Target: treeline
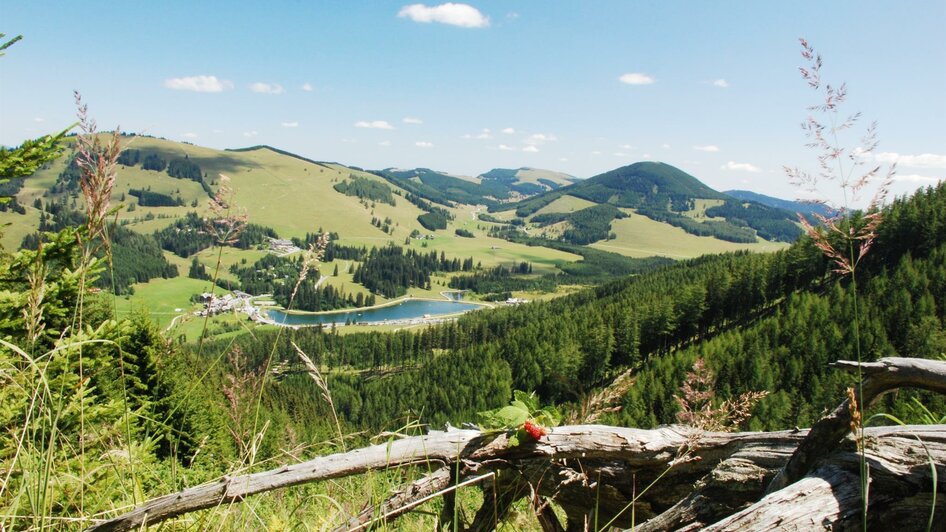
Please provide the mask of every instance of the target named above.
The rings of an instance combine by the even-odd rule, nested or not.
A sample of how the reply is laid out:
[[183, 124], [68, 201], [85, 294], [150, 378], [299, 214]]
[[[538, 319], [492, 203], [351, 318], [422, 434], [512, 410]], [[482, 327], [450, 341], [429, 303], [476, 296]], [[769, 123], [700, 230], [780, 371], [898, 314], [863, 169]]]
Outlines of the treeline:
[[179, 197], [173, 197], [167, 194], [155, 192], [145, 189], [130, 189], [128, 193], [129, 195], [138, 199], [138, 205], [148, 207], [165, 207], [182, 206], [186, 203]]
[[577, 245], [584, 245], [609, 238], [611, 223], [614, 219], [622, 219], [629, 216], [619, 209], [609, 204], [600, 204], [569, 213], [550, 213], [537, 215], [532, 218], [532, 222], [545, 226], [564, 221], [569, 223], [569, 228], [563, 232], [561, 240]]
[[248, 249], [260, 246], [266, 243], [271, 239], [278, 239], [278, 234], [271, 228], [252, 223], [248, 223], [239, 235], [237, 242], [232, 246], [242, 249]]
[[179, 275], [178, 267], [167, 261], [155, 239], [149, 235], [143, 235], [121, 226], [112, 224], [109, 228], [111, 259], [105, 266], [105, 272], [97, 281], [96, 286], [111, 289], [114, 293], [119, 295], [133, 292], [132, 284], [146, 282], [155, 278], [173, 278]]
[[[152, 236], [139, 234], [119, 225], [109, 223], [108, 232], [111, 243], [109, 247], [100, 249], [97, 256], [104, 258], [104, 273], [96, 278], [95, 286], [111, 290], [118, 296], [134, 292], [131, 285], [157, 278], [172, 278], [179, 275], [177, 267], [169, 263], [162, 253], [161, 248]], [[80, 227], [86, 223], [85, 215], [66, 206], [65, 197], [57, 202], [48, 202], [40, 216], [39, 231], [24, 236], [20, 249], [35, 250], [48, 241], [51, 235], [68, 228]], [[105, 255], [110, 253], [110, 258]]]
[[442, 251], [439, 257], [435, 251], [424, 253], [410, 249], [406, 251], [398, 246], [390, 245], [381, 248], [375, 247], [368, 254], [363, 263], [358, 266], [354, 273], [353, 280], [365, 286], [369, 291], [391, 298], [403, 296], [408, 288], [414, 286], [430, 290], [430, 275], [436, 271], [450, 272], [461, 271], [471, 271], [473, 267], [473, 257], [461, 261], [457, 258], [447, 259]]
[[154, 236], [161, 248], [171, 252], [181, 257], [186, 258], [204, 249], [211, 247], [214, 243], [213, 237], [208, 232], [204, 220], [195, 212], [188, 212], [183, 218], [176, 220], [170, 225], [154, 233]]
[[797, 219], [794, 213], [780, 209], [772, 208], [753, 202], [743, 202], [727, 200], [722, 205], [714, 206], [706, 209], [705, 214], [710, 217], [721, 217], [732, 223], [742, 223], [756, 230], [759, 236], [771, 241], [793, 242], [800, 236], [801, 230], [797, 224]]
[[418, 222], [425, 228], [432, 231], [447, 229], [448, 221], [452, 218], [446, 210], [438, 208], [433, 208], [433, 211], [422, 214], [417, 217]]
[[16, 195], [22, 189], [23, 183], [25, 178], [20, 177], [6, 180], [0, 180], [0, 212], [11, 211], [20, 214], [25, 214], [26, 210], [17, 200]]
[[536, 290], [551, 291], [555, 289], [555, 283], [551, 278], [545, 277], [538, 278], [521, 276], [532, 273], [532, 265], [527, 262], [522, 262], [517, 265], [508, 267], [500, 265], [484, 270], [478, 270], [469, 275], [459, 275], [450, 277], [448, 285], [451, 289], [470, 290], [479, 294], [495, 295], [485, 299], [505, 299], [511, 296], [510, 291], [532, 291]]
[[371, 294], [366, 295], [360, 292], [351, 294], [330, 285], [319, 286], [320, 271], [312, 271], [300, 281], [302, 274], [304, 257], [300, 255], [296, 257], [278, 257], [274, 255], [267, 255], [247, 267], [233, 264], [229, 271], [238, 277], [240, 289], [251, 294], [272, 294], [274, 301], [285, 308], [308, 311], [323, 311], [344, 308], [370, 306], [376, 304], [376, 296]]
[[758, 242], [755, 233], [744, 221], [740, 227], [739, 222], [708, 220], [700, 222], [690, 217], [666, 210], [643, 207], [637, 209], [638, 213], [657, 221], [663, 222], [682, 229], [688, 233], [698, 236], [708, 236], [734, 243], [753, 243]]
[[363, 199], [385, 203], [391, 205], [396, 205], [394, 196], [390, 188], [386, 185], [365, 177], [350, 174], [348, 181], [343, 181], [335, 184], [333, 188], [340, 193], [350, 196], [354, 196]]
[[168, 160], [156, 153], [143, 153], [137, 149], [124, 149], [116, 161], [123, 166], [134, 167], [140, 163], [143, 170], [162, 172], [166, 171], [167, 175], [173, 178], [190, 180], [198, 183], [209, 196], [213, 194], [213, 190], [204, 178], [204, 173], [198, 164], [189, 158], [186, 154], [183, 158], [177, 157]]

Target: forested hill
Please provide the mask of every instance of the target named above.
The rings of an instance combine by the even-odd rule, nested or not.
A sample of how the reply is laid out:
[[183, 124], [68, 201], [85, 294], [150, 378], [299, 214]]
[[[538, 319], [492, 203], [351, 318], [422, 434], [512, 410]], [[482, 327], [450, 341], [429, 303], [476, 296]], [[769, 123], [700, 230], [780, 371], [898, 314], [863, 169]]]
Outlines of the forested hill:
[[709, 199], [724, 200], [728, 197], [710, 188], [691, 175], [666, 163], [656, 162], [639, 162], [598, 175], [515, 204], [505, 205], [492, 209], [496, 211], [515, 209], [522, 215], [528, 215], [564, 195], [570, 195], [598, 203], [609, 203], [619, 207], [637, 208], [642, 207], [650, 207], [665, 210], [671, 205], [673, 209], [678, 211], [685, 210], [687, 203], [695, 199]]
[[[283, 333], [276, 352], [292, 353], [291, 339], [327, 368], [354, 368], [332, 374], [329, 381], [336, 404], [352, 428], [392, 428], [407, 417], [438, 424], [448, 420], [455, 424], [475, 419], [476, 412], [504, 404], [514, 389], [535, 390], [544, 403], [580, 405], [628, 367], [634, 370], [634, 384], [621, 399], [622, 409], [603, 421], [621, 425], [647, 427], [674, 421], [677, 407], [673, 397], [698, 356], [718, 375], [714, 387], [723, 400], [749, 390], [770, 391], [756, 408], [749, 426], [754, 429], [778, 429], [809, 425], [842, 397], [851, 377], [828, 370], [828, 361], [856, 358], [853, 319], [854, 287], [849, 279], [840, 279], [807, 237], [784, 251], [765, 255], [743, 253], [704, 257], [555, 300], [464, 316], [458, 322], [414, 333], [337, 335], [309, 329]], [[887, 207], [875, 246], [859, 268], [857, 289], [860, 342], [865, 361], [894, 354], [934, 358], [946, 350], [946, 187], [942, 184]], [[317, 418], [328, 412], [305, 397], [317, 396], [305, 375], [289, 375], [273, 390], [273, 411], [303, 412], [310, 407]], [[262, 363], [277, 335], [238, 339], [241, 350]], [[906, 393], [884, 410], [908, 421], [915, 418]], [[221, 342], [210, 350], [219, 352], [230, 344]]]
[[561, 173], [528, 168], [512, 169], [494, 169], [474, 178], [460, 177], [427, 168], [405, 169], [390, 168], [371, 172], [386, 179], [394, 185], [430, 201], [448, 206], [454, 203], [477, 205], [497, 206], [503, 202], [536, 195], [546, 191], [558, 188], [571, 182], [574, 178]]
[[518, 202], [491, 206], [491, 210], [497, 212], [515, 209], [517, 217], [529, 217], [566, 195], [595, 203], [633, 210], [656, 221], [679, 227], [692, 234], [700, 236], [712, 236], [718, 239], [740, 243], [755, 243], [759, 237], [772, 241], [792, 242], [801, 234], [793, 212], [753, 202], [746, 203], [712, 189], [693, 176], [669, 164], [658, 162], [638, 162]]
[[830, 215], [830, 209], [825, 205], [818, 203], [811, 203], [800, 201], [796, 201], [786, 200], [750, 191], [742, 190], [727, 190], [724, 194], [743, 201], [750, 201], [771, 207], [804, 214], [810, 214], [817, 213], [823, 215]]

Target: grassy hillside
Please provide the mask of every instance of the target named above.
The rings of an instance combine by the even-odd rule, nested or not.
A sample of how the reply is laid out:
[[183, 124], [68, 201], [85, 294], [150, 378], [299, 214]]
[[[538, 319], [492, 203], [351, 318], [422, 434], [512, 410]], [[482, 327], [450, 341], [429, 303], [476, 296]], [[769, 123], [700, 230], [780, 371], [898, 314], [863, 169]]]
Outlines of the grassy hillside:
[[594, 202], [584, 199], [569, 195], [563, 195], [536, 211], [535, 215], [554, 213], [566, 213], [579, 210], [596, 205]]
[[644, 216], [633, 215], [613, 222], [611, 228], [616, 238], [597, 242], [590, 246], [594, 248], [617, 253], [627, 256], [641, 258], [657, 255], [675, 259], [684, 259], [712, 253], [720, 253], [741, 250], [764, 252], [785, 248], [788, 244], [764, 241], [751, 244], [746, 244], [727, 242], [712, 237], [692, 235], [677, 227], [672, 227]]

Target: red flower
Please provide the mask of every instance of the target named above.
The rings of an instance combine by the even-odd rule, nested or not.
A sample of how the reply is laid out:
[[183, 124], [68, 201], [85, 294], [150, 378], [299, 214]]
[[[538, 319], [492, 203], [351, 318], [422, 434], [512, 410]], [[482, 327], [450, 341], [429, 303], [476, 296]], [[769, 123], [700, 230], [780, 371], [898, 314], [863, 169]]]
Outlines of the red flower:
[[534, 440], [538, 440], [542, 437], [548, 434], [548, 429], [536, 424], [531, 421], [526, 421], [523, 426], [523, 428]]

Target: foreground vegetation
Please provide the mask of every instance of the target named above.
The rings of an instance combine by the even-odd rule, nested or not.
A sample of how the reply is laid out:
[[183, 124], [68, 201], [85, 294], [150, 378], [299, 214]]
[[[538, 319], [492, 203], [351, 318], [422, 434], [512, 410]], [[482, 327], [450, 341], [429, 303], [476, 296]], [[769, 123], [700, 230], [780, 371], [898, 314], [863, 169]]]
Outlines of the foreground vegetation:
[[[597, 392], [627, 368], [635, 368], [636, 380], [618, 399], [623, 408], [599, 419], [615, 424], [647, 427], [676, 420], [674, 394], [698, 356], [713, 370], [720, 401], [750, 390], [766, 389], [773, 392], [760, 401], [748, 426], [757, 429], [775, 429], [808, 424], [842, 395], [849, 378], [825, 371], [826, 362], [851, 356], [849, 299], [854, 287], [829, 277], [827, 260], [805, 238], [787, 250], [769, 255], [733, 254], [705, 258], [643, 274], [550, 302], [468, 316], [453, 324], [390, 334], [339, 335], [318, 330], [260, 332], [196, 345], [167, 344], [144, 314], [115, 322], [110, 295], [89, 296], [86, 289], [96, 274], [95, 260], [85, 266], [72, 229], [44, 242], [41, 251], [26, 250], [5, 257], [4, 396], [5, 434], [3, 440], [5, 522], [12, 527], [63, 523], [60, 519], [85, 518], [235, 469], [253, 468], [355, 445], [371, 434], [473, 420], [478, 412], [503, 405], [514, 389], [536, 389], [541, 400], [580, 414]], [[858, 287], [865, 360], [896, 353], [930, 357], [945, 352], [946, 260], [946, 185], [890, 205]], [[243, 508], [219, 508], [199, 519], [251, 520], [269, 526], [310, 512], [327, 522], [347, 516], [392, 478], [393, 471], [337, 488], [303, 487], [255, 502], [252, 518]], [[883, 407], [903, 420], [920, 419], [909, 393]], [[297, 354], [296, 347], [308, 355], [327, 386], [321, 390]], [[918, 394], [931, 411], [942, 411], [943, 401]], [[303, 510], [290, 510], [303, 497], [314, 501]]]

